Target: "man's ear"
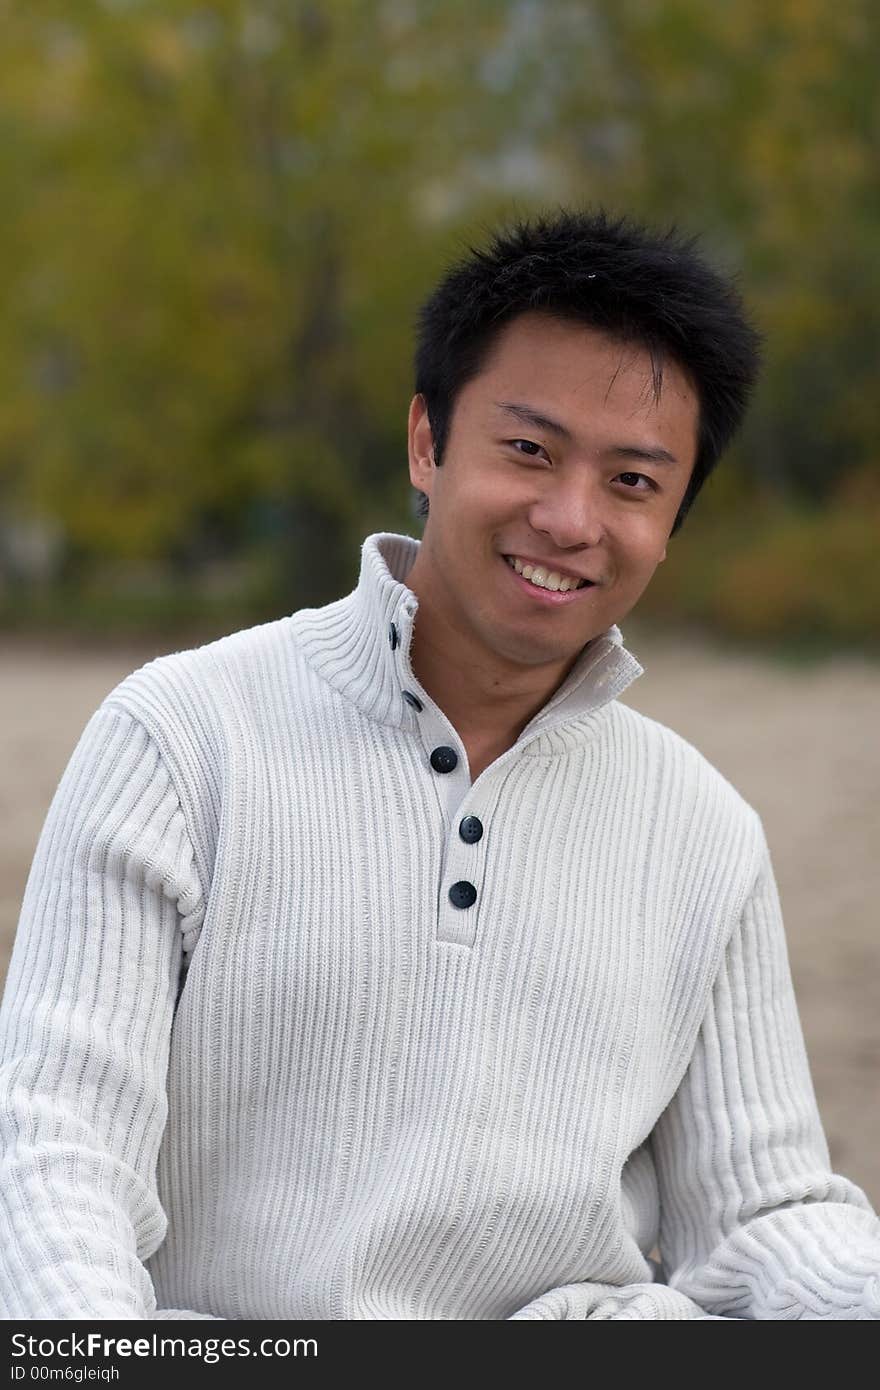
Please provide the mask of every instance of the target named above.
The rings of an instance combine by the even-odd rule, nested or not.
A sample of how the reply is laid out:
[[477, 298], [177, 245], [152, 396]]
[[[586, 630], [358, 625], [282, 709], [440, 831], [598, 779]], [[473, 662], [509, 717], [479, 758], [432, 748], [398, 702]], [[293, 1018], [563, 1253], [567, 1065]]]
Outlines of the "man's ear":
[[418, 393], [412, 398], [409, 409], [408, 433], [409, 473], [413, 486], [429, 496], [434, 470], [434, 451], [432, 434], [424, 397]]

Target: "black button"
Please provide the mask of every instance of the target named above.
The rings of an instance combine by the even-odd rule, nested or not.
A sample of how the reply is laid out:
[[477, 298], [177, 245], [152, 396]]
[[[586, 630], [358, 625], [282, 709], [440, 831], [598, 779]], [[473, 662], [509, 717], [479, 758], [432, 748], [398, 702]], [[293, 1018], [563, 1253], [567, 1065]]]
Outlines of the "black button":
[[480, 840], [483, 834], [483, 826], [480, 820], [475, 816], [471, 815], [463, 818], [460, 823], [459, 828], [460, 837], [467, 843], [474, 843]]
[[453, 748], [446, 746], [439, 746], [433, 750], [430, 756], [430, 762], [435, 771], [439, 773], [449, 773], [457, 766], [458, 756]]
[[391, 649], [395, 650], [398, 644], [398, 634], [396, 626], [394, 622], [391, 622], [389, 626], [389, 638]]
[[471, 907], [477, 898], [477, 891], [473, 884], [467, 881], [458, 881], [449, 888], [449, 898], [453, 905], [462, 909]]
[[421, 712], [423, 708], [422, 702], [410, 691], [404, 690], [403, 693], [403, 697], [416, 711]]

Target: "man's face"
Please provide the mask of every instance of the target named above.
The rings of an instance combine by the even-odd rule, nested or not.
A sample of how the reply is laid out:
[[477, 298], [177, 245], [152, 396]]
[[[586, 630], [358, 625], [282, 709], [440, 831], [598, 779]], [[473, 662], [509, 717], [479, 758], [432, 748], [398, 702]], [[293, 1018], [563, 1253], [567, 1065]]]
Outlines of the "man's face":
[[[483, 371], [463, 388], [456, 401], [442, 466], [433, 467], [431, 433], [421, 396], [414, 397], [410, 410], [410, 478], [430, 499], [430, 510], [411, 585], [424, 605], [462, 636], [462, 653], [496, 666], [566, 666], [587, 642], [630, 613], [666, 552], [666, 543], [690, 477], [697, 449], [698, 399], [684, 372], [667, 359], [659, 402], [654, 399], [650, 358], [645, 349], [623, 345], [595, 330], [532, 312], [516, 317], [501, 331]], [[591, 585], [566, 594], [536, 587], [516, 572], [506, 556], [593, 581]]]

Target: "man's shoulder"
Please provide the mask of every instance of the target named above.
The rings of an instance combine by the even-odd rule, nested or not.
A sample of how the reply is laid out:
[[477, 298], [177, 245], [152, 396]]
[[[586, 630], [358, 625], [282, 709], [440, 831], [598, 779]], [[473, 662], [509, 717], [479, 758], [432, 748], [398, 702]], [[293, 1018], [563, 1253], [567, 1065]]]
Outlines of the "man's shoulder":
[[224, 635], [208, 642], [155, 657], [125, 676], [105, 697], [103, 707], [127, 713], [150, 729], [184, 719], [209, 717], [210, 711], [244, 699], [259, 698], [261, 687], [270, 687], [275, 679], [289, 682], [295, 665], [296, 646], [292, 634], [292, 617], [287, 615]]
[[670, 797], [692, 799], [714, 803], [720, 811], [752, 825], [759, 820], [758, 814], [740, 790], [703, 752], [676, 730], [618, 700], [613, 703], [613, 719], [620, 734], [628, 739], [637, 750], [645, 774], [658, 780]]

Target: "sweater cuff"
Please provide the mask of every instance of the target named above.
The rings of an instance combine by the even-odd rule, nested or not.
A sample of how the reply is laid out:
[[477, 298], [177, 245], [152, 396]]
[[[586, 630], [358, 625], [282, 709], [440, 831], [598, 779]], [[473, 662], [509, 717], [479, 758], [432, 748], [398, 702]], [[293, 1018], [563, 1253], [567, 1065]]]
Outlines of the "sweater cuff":
[[710, 1314], [681, 1292], [661, 1284], [646, 1283], [621, 1286], [606, 1284], [583, 1283], [563, 1286], [550, 1290], [515, 1313], [508, 1320], [736, 1320]]
[[150, 1320], [223, 1320], [215, 1315], [174, 1308], [156, 1309]]
[[748, 1316], [758, 1319], [789, 1320], [880, 1320], [880, 1225], [873, 1213], [839, 1203], [816, 1202], [797, 1205], [770, 1213], [748, 1223], [724, 1246], [724, 1255], [690, 1276], [673, 1280], [707, 1307], [730, 1306], [732, 1282], [749, 1290]]

